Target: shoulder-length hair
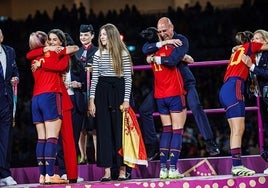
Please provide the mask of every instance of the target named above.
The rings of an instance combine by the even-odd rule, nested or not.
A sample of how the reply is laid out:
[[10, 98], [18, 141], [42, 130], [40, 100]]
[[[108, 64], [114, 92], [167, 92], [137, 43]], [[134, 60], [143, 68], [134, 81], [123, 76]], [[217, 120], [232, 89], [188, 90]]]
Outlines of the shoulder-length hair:
[[267, 44], [268, 42], [268, 32], [267, 31], [262, 29], [259, 29], [255, 31], [254, 34], [255, 35], [257, 33], [261, 34], [263, 38], [263, 39]]

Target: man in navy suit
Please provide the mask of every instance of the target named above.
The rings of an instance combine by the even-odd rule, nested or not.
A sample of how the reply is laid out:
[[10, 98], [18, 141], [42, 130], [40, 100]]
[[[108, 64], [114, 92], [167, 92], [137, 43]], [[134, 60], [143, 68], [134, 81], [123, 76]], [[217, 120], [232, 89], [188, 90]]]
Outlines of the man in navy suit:
[[[149, 55], [154, 53], [164, 44], [171, 44], [166, 42], [169, 41], [173, 45], [178, 46], [182, 45], [181, 49], [171, 53], [170, 57], [163, 60], [169, 66], [171, 61], [173, 63], [178, 63], [177, 67], [178, 67], [181, 73], [184, 83], [185, 89], [187, 92], [186, 98], [188, 107], [192, 112], [199, 130], [205, 141], [206, 149], [208, 153], [212, 156], [219, 155], [220, 151], [214, 140], [214, 136], [206, 114], [205, 113], [199, 99], [198, 93], [196, 89], [196, 82], [195, 78], [190, 69], [188, 65], [184, 63], [180, 63], [172, 61], [172, 57], [181, 56], [181, 60], [187, 52], [189, 46], [187, 38], [182, 35], [175, 32], [174, 27], [170, 19], [166, 17], [163, 17], [159, 19], [157, 26], [158, 33], [162, 39], [162, 42], [148, 42], [144, 44], [142, 50], [145, 55]], [[148, 146], [147, 149], [154, 151], [155, 154], [148, 152], [149, 160], [154, 160], [157, 155], [156, 149], [156, 145], [157, 141], [156, 132], [154, 128], [152, 113], [155, 105], [153, 99], [152, 100], [153, 93], [150, 93], [147, 97], [144, 102], [146, 105], [142, 104], [140, 110], [143, 131], [145, 139], [145, 143], [147, 147], [150, 142], [149, 148]], [[177, 39], [181, 40], [181, 44], [175, 40], [173, 39]], [[185, 48], [187, 46], [187, 50], [180, 50]]]
[[0, 30], [0, 186], [16, 185], [18, 183], [11, 177], [10, 166], [11, 142], [11, 137], [13, 114], [13, 93], [12, 86], [18, 83], [19, 75], [15, 59], [16, 56], [13, 48], [9, 46], [2, 44], [4, 38], [1, 28]]

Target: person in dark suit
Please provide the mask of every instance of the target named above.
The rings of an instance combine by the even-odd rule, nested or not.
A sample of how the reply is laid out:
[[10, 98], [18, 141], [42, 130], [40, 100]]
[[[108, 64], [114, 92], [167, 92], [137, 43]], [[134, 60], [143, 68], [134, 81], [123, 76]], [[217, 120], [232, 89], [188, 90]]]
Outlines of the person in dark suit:
[[13, 119], [12, 115], [13, 109], [13, 93], [12, 86], [18, 83], [19, 79], [19, 74], [15, 59], [16, 58], [15, 51], [12, 47], [2, 44], [4, 38], [1, 28], [0, 30], [0, 100], [1, 98], [0, 107], [0, 186], [16, 185], [18, 183], [11, 177], [10, 166], [11, 144], [12, 118]]
[[[267, 51], [263, 51], [257, 54], [256, 55], [255, 60], [255, 64], [249, 59], [251, 61], [247, 61], [243, 62], [250, 68], [250, 74], [252, 75], [256, 75], [257, 82], [258, 84], [256, 89], [258, 90], [257, 93], [261, 96], [260, 105], [261, 115], [263, 124], [265, 129], [266, 135], [268, 135], [267, 127], [268, 125], [268, 119], [267, 115], [268, 111], [268, 53]], [[260, 29], [256, 31], [255, 30], [252, 40], [253, 42], [257, 42], [264, 43], [262, 44], [268, 43], [268, 32], [264, 30]], [[267, 146], [264, 146], [261, 150], [261, 156], [267, 163], [268, 161], [268, 150]], [[264, 170], [264, 174], [268, 175], [268, 168]], [[264, 138], [266, 137], [265, 135]]]
[[[212, 156], [219, 155], [220, 151], [217, 145], [214, 140], [212, 129], [207, 116], [202, 107], [196, 88], [196, 80], [188, 65], [184, 63], [179, 63], [177, 66], [181, 72], [183, 79], [185, 88], [187, 91], [186, 100], [187, 98], [187, 104], [189, 108], [192, 112], [199, 130], [204, 139], [206, 147], [207, 152]], [[159, 151], [157, 149], [157, 140], [156, 131], [154, 127], [153, 115], [152, 114], [156, 105], [154, 100], [152, 99], [153, 93], [151, 92], [144, 101], [144, 104], [141, 105], [139, 110], [141, 115], [141, 119], [143, 127], [143, 131], [147, 148], [149, 156], [149, 160], [154, 160], [157, 156]], [[158, 33], [163, 41], [158, 43], [154, 42], [146, 42], [143, 46], [142, 50], [145, 55], [153, 54], [155, 52], [164, 44], [169, 44], [168, 42], [175, 46], [182, 45], [189, 45], [187, 39], [181, 43], [177, 41], [185, 36], [179, 34], [174, 31], [174, 26], [168, 17], [163, 17], [159, 19], [157, 26]], [[183, 57], [185, 54], [176, 52], [175, 55], [179, 55]], [[161, 24], [164, 22], [166, 24]], [[170, 27], [166, 27], [170, 25]]]
[[[79, 79], [82, 84], [82, 89], [74, 93], [75, 99], [76, 97], [76, 102], [80, 102], [77, 109], [76, 114], [73, 115], [73, 119], [76, 119], [76, 126], [74, 127], [74, 131], [76, 135], [75, 138], [79, 146], [80, 154], [81, 157], [79, 163], [84, 164], [88, 163], [87, 152], [86, 147], [87, 149], [88, 134], [88, 130], [93, 130], [93, 140], [95, 151], [95, 160], [96, 158], [96, 134], [94, 126], [93, 117], [87, 117], [87, 107], [84, 106], [87, 105], [89, 96], [90, 71], [92, 64], [93, 60], [93, 56], [98, 48], [93, 45], [92, 41], [94, 37], [94, 30], [91, 24], [87, 25], [83, 24], [80, 27], [80, 31], [79, 38], [82, 45], [78, 51], [75, 55], [78, 60], [80, 65], [82, 65], [82, 72], [80, 69], [79, 78]], [[75, 74], [73, 71], [72, 77], [72, 81], [75, 80]], [[81, 98], [83, 94], [84, 98]], [[77, 139], [78, 136], [78, 141]]]

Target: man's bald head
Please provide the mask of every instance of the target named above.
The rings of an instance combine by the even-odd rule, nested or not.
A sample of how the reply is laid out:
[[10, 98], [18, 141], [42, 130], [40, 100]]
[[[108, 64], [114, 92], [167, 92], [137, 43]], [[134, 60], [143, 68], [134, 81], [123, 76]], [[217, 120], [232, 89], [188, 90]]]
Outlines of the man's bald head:
[[165, 17], [163, 17], [159, 19], [157, 24], [157, 28], [158, 32], [162, 39], [163, 40], [165, 40], [172, 39], [172, 38], [174, 34], [174, 27], [172, 23], [169, 18]]
[[173, 25], [169, 18], [167, 17], [163, 17], [158, 20], [158, 24], [156, 25], [163, 25], [161, 24], [169, 25]]

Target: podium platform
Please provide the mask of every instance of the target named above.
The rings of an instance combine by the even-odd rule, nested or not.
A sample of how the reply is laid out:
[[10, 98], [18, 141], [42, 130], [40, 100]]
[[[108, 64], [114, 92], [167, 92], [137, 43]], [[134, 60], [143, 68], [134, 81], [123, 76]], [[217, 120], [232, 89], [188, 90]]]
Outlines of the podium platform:
[[163, 180], [158, 178], [159, 174], [159, 161], [149, 162], [148, 167], [144, 166], [140, 166], [136, 169], [132, 169], [132, 180], [122, 181], [99, 182], [98, 180], [103, 174], [103, 169], [99, 168], [94, 164], [83, 165], [79, 165], [79, 176], [85, 178], [84, 182], [74, 184], [54, 185], [41, 185], [37, 184], [39, 176], [38, 167], [16, 168], [11, 169], [13, 178], [18, 182], [18, 185], [10, 187], [32, 188], [37, 187], [62, 188], [135, 188], [143, 187], [150, 188], [162, 187], [181, 188], [255, 188], [268, 188], [268, 175], [263, 174], [264, 169], [268, 168], [268, 164], [260, 156], [254, 155], [249, 156], [243, 156], [242, 160], [244, 165], [256, 171], [255, 176], [243, 177], [235, 177], [230, 175], [231, 163], [231, 157], [214, 157], [202, 158], [180, 159], [178, 165], [180, 172], [185, 174], [184, 178], [175, 180], [167, 179]]

